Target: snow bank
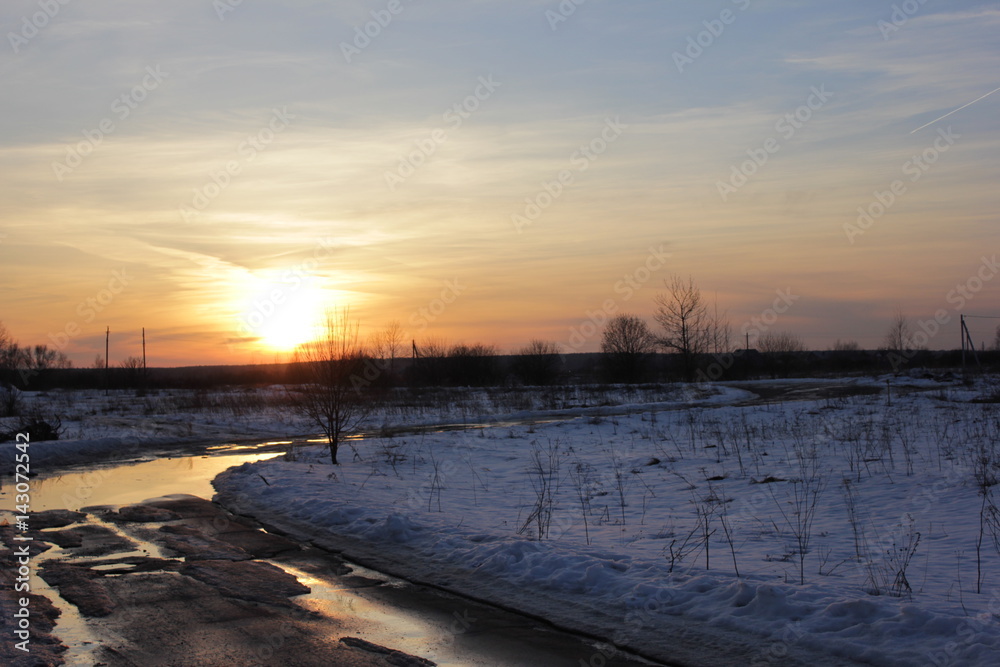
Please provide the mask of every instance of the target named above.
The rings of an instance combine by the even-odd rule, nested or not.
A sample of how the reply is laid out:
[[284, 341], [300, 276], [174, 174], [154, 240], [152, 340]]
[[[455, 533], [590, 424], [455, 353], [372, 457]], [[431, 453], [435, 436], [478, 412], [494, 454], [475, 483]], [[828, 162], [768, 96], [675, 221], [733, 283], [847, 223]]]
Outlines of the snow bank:
[[[969, 456], [998, 432], [996, 408], [915, 394], [886, 400], [879, 396], [750, 407], [702, 407], [681, 411], [583, 418], [552, 424], [369, 440], [358, 444], [359, 456], [343, 455], [343, 466], [327, 466], [323, 450], [300, 452], [299, 461], [272, 460], [229, 469], [215, 480], [219, 502], [382, 570], [537, 614], [657, 658], [699, 664], [1000, 665], [1000, 553], [983, 547], [983, 588], [977, 594], [975, 552], [981, 499], [972, 481]], [[802, 571], [793, 530], [804, 465], [813, 465], [819, 493]], [[893, 587], [898, 551], [912, 547], [904, 584]], [[855, 529], [849, 521], [844, 488], [854, 494]], [[549, 508], [548, 523], [538, 527], [539, 508]], [[707, 515], [709, 539], [700, 537]]]

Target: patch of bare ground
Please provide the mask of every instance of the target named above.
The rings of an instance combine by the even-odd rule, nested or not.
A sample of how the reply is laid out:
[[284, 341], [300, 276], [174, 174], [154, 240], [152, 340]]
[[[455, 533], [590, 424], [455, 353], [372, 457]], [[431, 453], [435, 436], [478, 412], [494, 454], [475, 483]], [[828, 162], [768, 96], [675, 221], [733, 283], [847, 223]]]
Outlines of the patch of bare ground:
[[[296, 605], [293, 597], [309, 592], [309, 588], [278, 567], [256, 559], [301, 549], [296, 542], [264, 532], [203, 499], [186, 496], [166, 498], [121, 508], [92, 508], [87, 513], [55, 511], [36, 515], [33, 525], [47, 529], [33, 532], [32, 550], [36, 554], [48, 548], [43, 539], [60, 546], [60, 550], [38, 564], [42, 578], [57, 590], [62, 600], [76, 606], [93, 635], [101, 642], [93, 657], [106, 667], [197, 667], [223, 664], [303, 667], [335, 665], [423, 667], [434, 663], [348, 636], [339, 621]], [[5, 635], [0, 662], [19, 667], [61, 665], [66, 648], [51, 634], [59, 609], [43, 596], [32, 596], [32, 652], [21, 656]], [[10, 618], [15, 607], [10, 563], [12, 528], [3, 526], [4, 590], [0, 600], [5, 618]], [[150, 555], [158, 550], [166, 557]]]
[[[0, 529], [0, 598], [0, 664], [16, 667], [46, 667], [64, 664], [63, 653], [68, 649], [52, 632], [60, 611], [44, 596], [17, 590], [20, 552], [25, 543], [13, 541], [14, 527], [4, 524]], [[21, 598], [27, 598], [29, 614], [28, 643], [21, 646], [28, 651], [17, 648], [22, 639], [15, 634], [15, 615], [21, 608]], [[32, 559], [49, 546], [31, 541], [29, 551]]]

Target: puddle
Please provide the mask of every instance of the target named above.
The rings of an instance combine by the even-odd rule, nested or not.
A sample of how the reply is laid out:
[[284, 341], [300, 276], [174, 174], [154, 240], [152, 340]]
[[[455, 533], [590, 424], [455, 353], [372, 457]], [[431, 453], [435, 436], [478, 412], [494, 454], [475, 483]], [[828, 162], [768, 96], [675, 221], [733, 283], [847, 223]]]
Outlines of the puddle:
[[287, 440], [283, 441], [273, 441], [255, 444], [225, 444], [206, 447], [206, 451], [214, 453], [225, 452], [237, 452], [258, 450], [267, 448], [284, 447], [294, 444], [294, 440]]
[[[80, 470], [58, 475], [41, 476], [31, 479], [31, 510], [36, 511], [55, 509], [79, 510], [86, 507], [133, 504], [149, 498], [176, 493], [184, 493], [211, 498], [214, 492], [210, 481], [226, 468], [280, 455], [281, 451], [262, 454], [220, 455], [160, 459], [137, 463], [120, 463]], [[63, 655], [67, 665], [96, 664], [94, 654], [100, 645], [76, 607], [63, 600], [55, 590], [38, 575], [45, 560], [65, 556], [71, 551], [55, 546], [34, 558], [30, 579], [31, 591], [49, 598], [61, 611], [52, 632], [69, 648]], [[98, 523], [139, 546], [135, 551], [117, 552], [110, 557], [149, 556], [163, 558], [164, 554], [157, 545], [122, 531], [118, 526], [91, 518], [87, 522], [73, 524], [57, 530], [93, 523]], [[12, 500], [13, 486], [4, 485], [0, 493], [3, 515], [8, 516], [8, 497]], [[73, 557], [74, 561], [84, 563], [90, 560], [100, 560], [109, 556]], [[127, 565], [98, 565], [95, 569], [121, 569]]]
[[[298, 579], [300, 583], [311, 588], [311, 593], [296, 598], [297, 603], [311, 611], [316, 611], [345, 623], [345, 634], [352, 634], [371, 642], [430, 659], [442, 666], [468, 664], [456, 656], [428, 655], [427, 638], [439, 635], [441, 630], [416, 614], [392, 608], [385, 604], [360, 596], [357, 591], [367, 588], [363, 586], [339, 586], [285, 563], [270, 561]], [[381, 574], [371, 585], [380, 585], [388, 578]], [[364, 568], [353, 567], [355, 575], [364, 576]]]
[[[435, 591], [347, 562], [353, 574], [342, 576], [318, 576], [295, 566], [295, 558], [266, 561], [287, 571], [312, 589], [312, 593], [294, 598], [302, 606], [335, 619], [343, 626], [343, 634], [427, 658], [444, 667], [453, 665], [511, 667], [527, 664], [576, 667], [582, 658], [595, 655], [592, 645], [585, 639], [560, 633], [531, 619]], [[283, 443], [271, 442], [255, 446], [219, 445], [211, 455], [178, 456], [137, 463], [117, 463], [32, 479], [32, 510], [88, 508], [92, 512], [102, 506], [130, 505], [157, 497], [186, 494], [210, 499], [215, 493], [210, 481], [228, 467], [282, 455], [272, 447]], [[33, 590], [51, 599], [62, 611], [53, 632], [70, 648], [65, 657], [67, 664], [94, 664], [94, 652], [99, 646], [75, 606], [68, 604], [36, 574], [42, 561], [66, 552], [56, 547], [36, 559], [31, 578]], [[130, 556], [165, 557], [159, 547], [111, 523], [99, 522], [135, 544], [137, 550], [109, 555], [115, 558]], [[605, 661], [608, 666], [650, 664], [640, 659], [622, 656]], [[97, 569], [125, 571], [127, 564], [97, 564]], [[273, 448], [267, 453], [245, 453], [266, 446]], [[0, 501], [7, 501], [9, 487], [0, 490]], [[162, 524], [151, 522], [144, 526], [152, 530]], [[464, 618], [477, 618], [471, 626]], [[448, 430], [437, 425], [434, 430]]]
[[80, 510], [84, 506], [133, 504], [152, 497], [182, 493], [210, 499], [215, 494], [210, 481], [227, 468], [245, 463], [280, 456], [281, 452], [251, 454], [175, 457], [130, 464], [118, 464], [54, 475], [41, 475], [31, 481], [31, 507], [33, 511], [56, 509]]
[[111, 564], [93, 565], [88, 569], [102, 571], [127, 571], [136, 569], [136, 565], [127, 563], [109, 563]]
[[101, 646], [98, 640], [90, 631], [85, 620], [75, 606], [64, 601], [55, 589], [42, 579], [39, 574], [41, 564], [50, 559], [59, 558], [67, 553], [59, 547], [54, 545], [50, 549], [37, 555], [33, 560], [29, 581], [31, 592], [48, 598], [61, 612], [51, 633], [60, 639], [69, 649], [61, 655], [68, 665], [98, 664], [93, 653]]

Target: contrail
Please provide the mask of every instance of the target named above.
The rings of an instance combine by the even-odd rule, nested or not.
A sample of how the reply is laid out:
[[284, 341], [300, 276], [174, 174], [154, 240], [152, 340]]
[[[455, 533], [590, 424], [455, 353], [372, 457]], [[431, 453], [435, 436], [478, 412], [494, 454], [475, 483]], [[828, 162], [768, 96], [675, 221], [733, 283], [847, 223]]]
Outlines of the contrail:
[[1000, 86], [982, 96], [952, 111], [913, 130], [910, 134], [912, 134], [933, 124], [977, 102], [999, 91], [1000, 91]]

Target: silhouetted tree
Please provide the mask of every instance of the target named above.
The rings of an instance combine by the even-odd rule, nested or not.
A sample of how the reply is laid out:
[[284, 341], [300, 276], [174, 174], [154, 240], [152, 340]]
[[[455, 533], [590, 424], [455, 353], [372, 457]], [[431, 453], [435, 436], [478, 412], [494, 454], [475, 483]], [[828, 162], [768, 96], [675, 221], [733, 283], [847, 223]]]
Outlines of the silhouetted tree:
[[294, 398], [300, 411], [322, 430], [328, 440], [331, 463], [338, 464], [338, 448], [345, 435], [355, 430], [368, 414], [371, 405], [363, 380], [367, 353], [358, 340], [357, 324], [350, 320], [348, 309], [337, 313], [328, 313], [322, 335], [318, 339], [300, 346], [296, 354], [298, 360], [303, 362], [307, 381]]
[[395, 374], [395, 361], [399, 356], [403, 348], [404, 333], [400, 323], [394, 320], [372, 336], [371, 350], [373, 355], [381, 361], [385, 372], [391, 379]]
[[656, 349], [657, 341], [645, 321], [640, 317], [627, 314], [619, 314], [608, 321], [602, 336], [601, 349], [604, 356], [603, 360], [610, 380], [632, 382], [641, 380], [650, 356]]
[[515, 375], [526, 385], [547, 385], [552, 383], [559, 377], [560, 357], [557, 345], [553, 342], [533, 339], [529, 344], [519, 349], [515, 358], [512, 363], [512, 369]]
[[5, 325], [0, 321], [0, 371], [3, 371], [3, 379], [11, 379], [14, 371], [26, 365], [24, 351], [14, 339]]
[[49, 348], [47, 345], [21, 346], [14, 340], [5, 326], [0, 322], [0, 382], [17, 383], [22, 387], [28, 384], [30, 378], [45, 370], [60, 368], [70, 368], [72, 363], [66, 355], [58, 350]]
[[438, 386], [445, 384], [447, 368], [448, 345], [444, 340], [436, 338], [429, 338], [415, 344], [416, 355], [408, 369], [407, 374], [409, 380], [413, 385]]
[[673, 275], [666, 284], [668, 292], [655, 295], [655, 302], [658, 306], [654, 316], [665, 332], [659, 343], [669, 351], [677, 353], [681, 357], [682, 372], [686, 381], [693, 381], [698, 356], [706, 352], [711, 341], [712, 319], [708, 312], [700, 291], [690, 276], [686, 282], [677, 275]]
[[764, 354], [779, 354], [796, 353], [805, 351], [805, 346], [801, 338], [794, 334], [784, 331], [767, 331], [758, 338], [757, 345], [758, 351]]
[[16, 416], [20, 412], [21, 402], [21, 393], [12, 383], [14, 372], [17, 367], [18, 347], [4, 324], [0, 321], [0, 417]]
[[60, 368], [72, 368], [72, 363], [66, 355], [60, 351], [50, 348], [46, 345], [37, 345], [25, 348], [24, 353], [25, 362], [30, 369], [38, 371]]
[[800, 337], [789, 332], [783, 331], [767, 331], [758, 337], [757, 344], [758, 351], [763, 354], [765, 364], [774, 377], [786, 376], [797, 367], [797, 363], [805, 349], [805, 345]]
[[460, 344], [455, 345], [448, 353], [448, 369], [447, 373], [450, 383], [460, 386], [488, 386], [496, 383], [499, 378], [499, 365], [497, 359], [497, 350], [495, 346], [480, 343], [472, 345]]
[[133, 356], [129, 356], [119, 364], [121, 371], [123, 380], [126, 387], [135, 388], [139, 386], [142, 378], [143, 366], [143, 361], [141, 357]]
[[911, 349], [912, 328], [906, 315], [897, 309], [893, 316], [890, 326], [886, 333], [884, 340], [884, 348], [889, 351], [894, 352], [901, 353]]
[[706, 339], [706, 351], [715, 354], [725, 354], [732, 351], [732, 329], [725, 311], [719, 312], [717, 302], [714, 302], [712, 312], [708, 316]]

